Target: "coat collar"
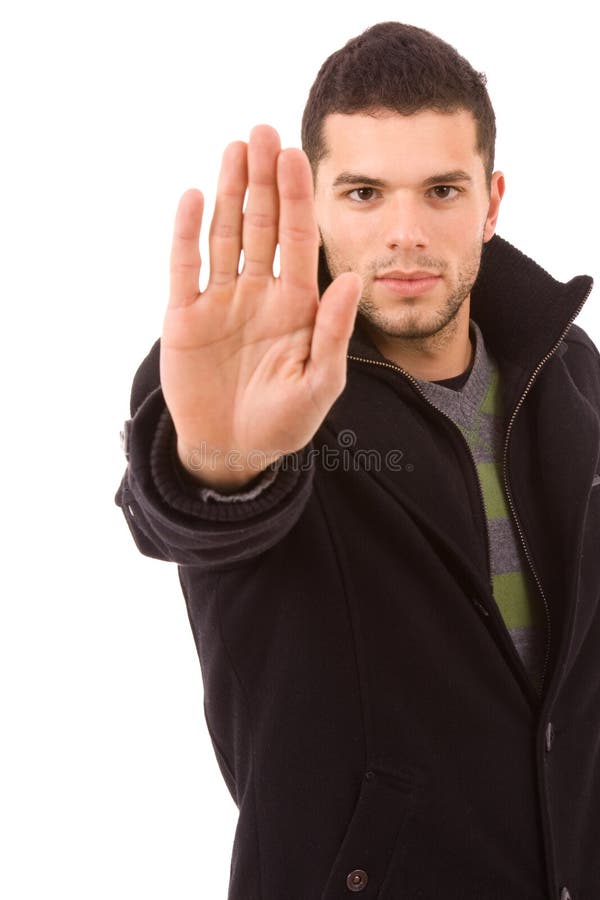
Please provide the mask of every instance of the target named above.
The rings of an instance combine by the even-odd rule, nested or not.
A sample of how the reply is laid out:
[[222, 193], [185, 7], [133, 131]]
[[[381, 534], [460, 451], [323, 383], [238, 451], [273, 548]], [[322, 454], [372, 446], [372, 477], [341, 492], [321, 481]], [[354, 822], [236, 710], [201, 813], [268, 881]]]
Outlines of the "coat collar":
[[[560, 337], [580, 311], [592, 288], [593, 279], [586, 275], [577, 276], [565, 283], [556, 280], [539, 265], [497, 234], [484, 245], [479, 273], [471, 293], [470, 315], [480, 327], [487, 347], [496, 358], [526, 371], [532, 370], [559, 341]], [[379, 360], [385, 359], [362, 328], [358, 315], [350, 341], [349, 354]], [[319, 267], [319, 285], [322, 293], [331, 280], [321, 251]]]

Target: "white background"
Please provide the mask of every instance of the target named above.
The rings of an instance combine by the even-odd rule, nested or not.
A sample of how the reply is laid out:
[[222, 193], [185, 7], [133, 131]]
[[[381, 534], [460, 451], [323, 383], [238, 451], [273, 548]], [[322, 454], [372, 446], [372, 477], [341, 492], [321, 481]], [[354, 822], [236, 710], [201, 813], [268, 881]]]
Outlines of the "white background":
[[[300, 118], [310, 85], [322, 61], [348, 39], [377, 21], [400, 19], [438, 33], [485, 73], [498, 121], [497, 167], [505, 171], [507, 187], [497, 230], [563, 281], [582, 273], [598, 275], [598, 48], [591, 4], [502, 4], [451, 2], [286, 3], [118, 2], [23, 2], [0, 23], [0, 74], [2, 78], [1, 194], [4, 529], [0, 636], [1, 716], [1, 895], [7, 898], [225, 900], [236, 812], [215, 761], [203, 718], [201, 674], [174, 566], [140, 556], [113, 498], [125, 465], [118, 440], [136, 367], [160, 333], [167, 292], [171, 227], [179, 195], [192, 185], [205, 190], [209, 217], [222, 148], [261, 121], [278, 127], [284, 145], [299, 145]], [[597, 292], [593, 292], [577, 322], [600, 344]]]

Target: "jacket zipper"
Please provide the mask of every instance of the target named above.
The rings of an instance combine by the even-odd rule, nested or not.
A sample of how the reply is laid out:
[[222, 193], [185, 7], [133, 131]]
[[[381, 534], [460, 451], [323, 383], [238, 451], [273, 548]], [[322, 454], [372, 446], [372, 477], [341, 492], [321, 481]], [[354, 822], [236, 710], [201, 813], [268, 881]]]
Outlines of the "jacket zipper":
[[547, 636], [546, 651], [540, 687], [540, 696], [542, 693], [550, 654], [551, 640], [550, 614], [547, 601], [528, 549], [513, 501], [508, 478], [507, 462], [509, 437], [516, 415], [540, 370], [556, 351], [591, 293], [592, 287], [591, 285], [554, 345], [542, 359], [534, 369], [524, 390], [512, 413], [506, 432], [503, 456], [503, 475], [506, 494], [512, 511], [514, 520], [517, 527], [521, 543], [544, 604], [546, 612], [547, 628]]
[[[536, 366], [519, 400], [513, 410], [505, 436], [502, 466], [505, 491], [525, 556], [543, 601], [546, 617], [546, 652], [539, 691], [541, 697], [550, 653], [551, 630], [549, 607], [538, 576], [532, 561], [516, 511], [510, 490], [507, 469], [507, 453], [510, 434], [516, 415], [540, 370], [556, 351], [570, 327], [582, 308], [592, 290], [590, 287], [554, 345]], [[466, 446], [475, 471], [485, 528], [489, 585], [493, 597], [493, 586], [491, 576], [491, 557], [489, 535], [483, 493], [473, 453], [463, 433], [453, 420], [424, 394], [418, 383], [406, 370], [390, 362], [371, 360], [347, 354], [348, 359], [389, 368], [403, 374], [413, 385], [422, 398], [445, 417], [461, 435]], [[481, 603], [477, 604], [485, 615], [489, 617], [489, 612]]]

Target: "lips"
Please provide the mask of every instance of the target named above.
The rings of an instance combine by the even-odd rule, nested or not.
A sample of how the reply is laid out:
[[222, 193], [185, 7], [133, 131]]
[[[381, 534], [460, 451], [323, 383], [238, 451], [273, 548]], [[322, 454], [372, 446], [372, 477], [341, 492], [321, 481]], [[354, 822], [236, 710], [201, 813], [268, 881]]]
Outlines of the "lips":
[[416, 270], [412, 272], [407, 272], [400, 270], [394, 270], [378, 276], [378, 280], [396, 279], [403, 280], [409, 280], [409, 281], [435, 277], [439, 277], [434, 273], [423, 270]]
[[398, 270], [393, 271], [379, 276], [376, 280], [380, 285], [395, 294], [405, 296], [417, 296], [426, 293], [436, 286], [441, 276], [429, 272], [418, 270], [411, 272], [406, 272]]

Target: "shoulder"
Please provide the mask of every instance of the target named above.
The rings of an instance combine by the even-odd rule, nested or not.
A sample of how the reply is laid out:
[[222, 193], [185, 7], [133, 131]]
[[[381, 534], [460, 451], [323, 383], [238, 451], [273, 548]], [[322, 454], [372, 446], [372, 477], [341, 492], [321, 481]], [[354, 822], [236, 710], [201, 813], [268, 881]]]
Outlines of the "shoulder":
[[578, 352], [587, 352], [598, 362], [600, 362], [600, 354], [598, 348], [585, 330], [577, 324], [573, 324], [570, 328], [562, 343], [564, 344], [563, 355], [567, 350]]
[[596, 345], [584, 329], [580, 326], [573, 324], [561, 344], [558, 353], [572, 380], [580, 391], [592, 404], [596, 411], [600, 416], [600, 354]]

